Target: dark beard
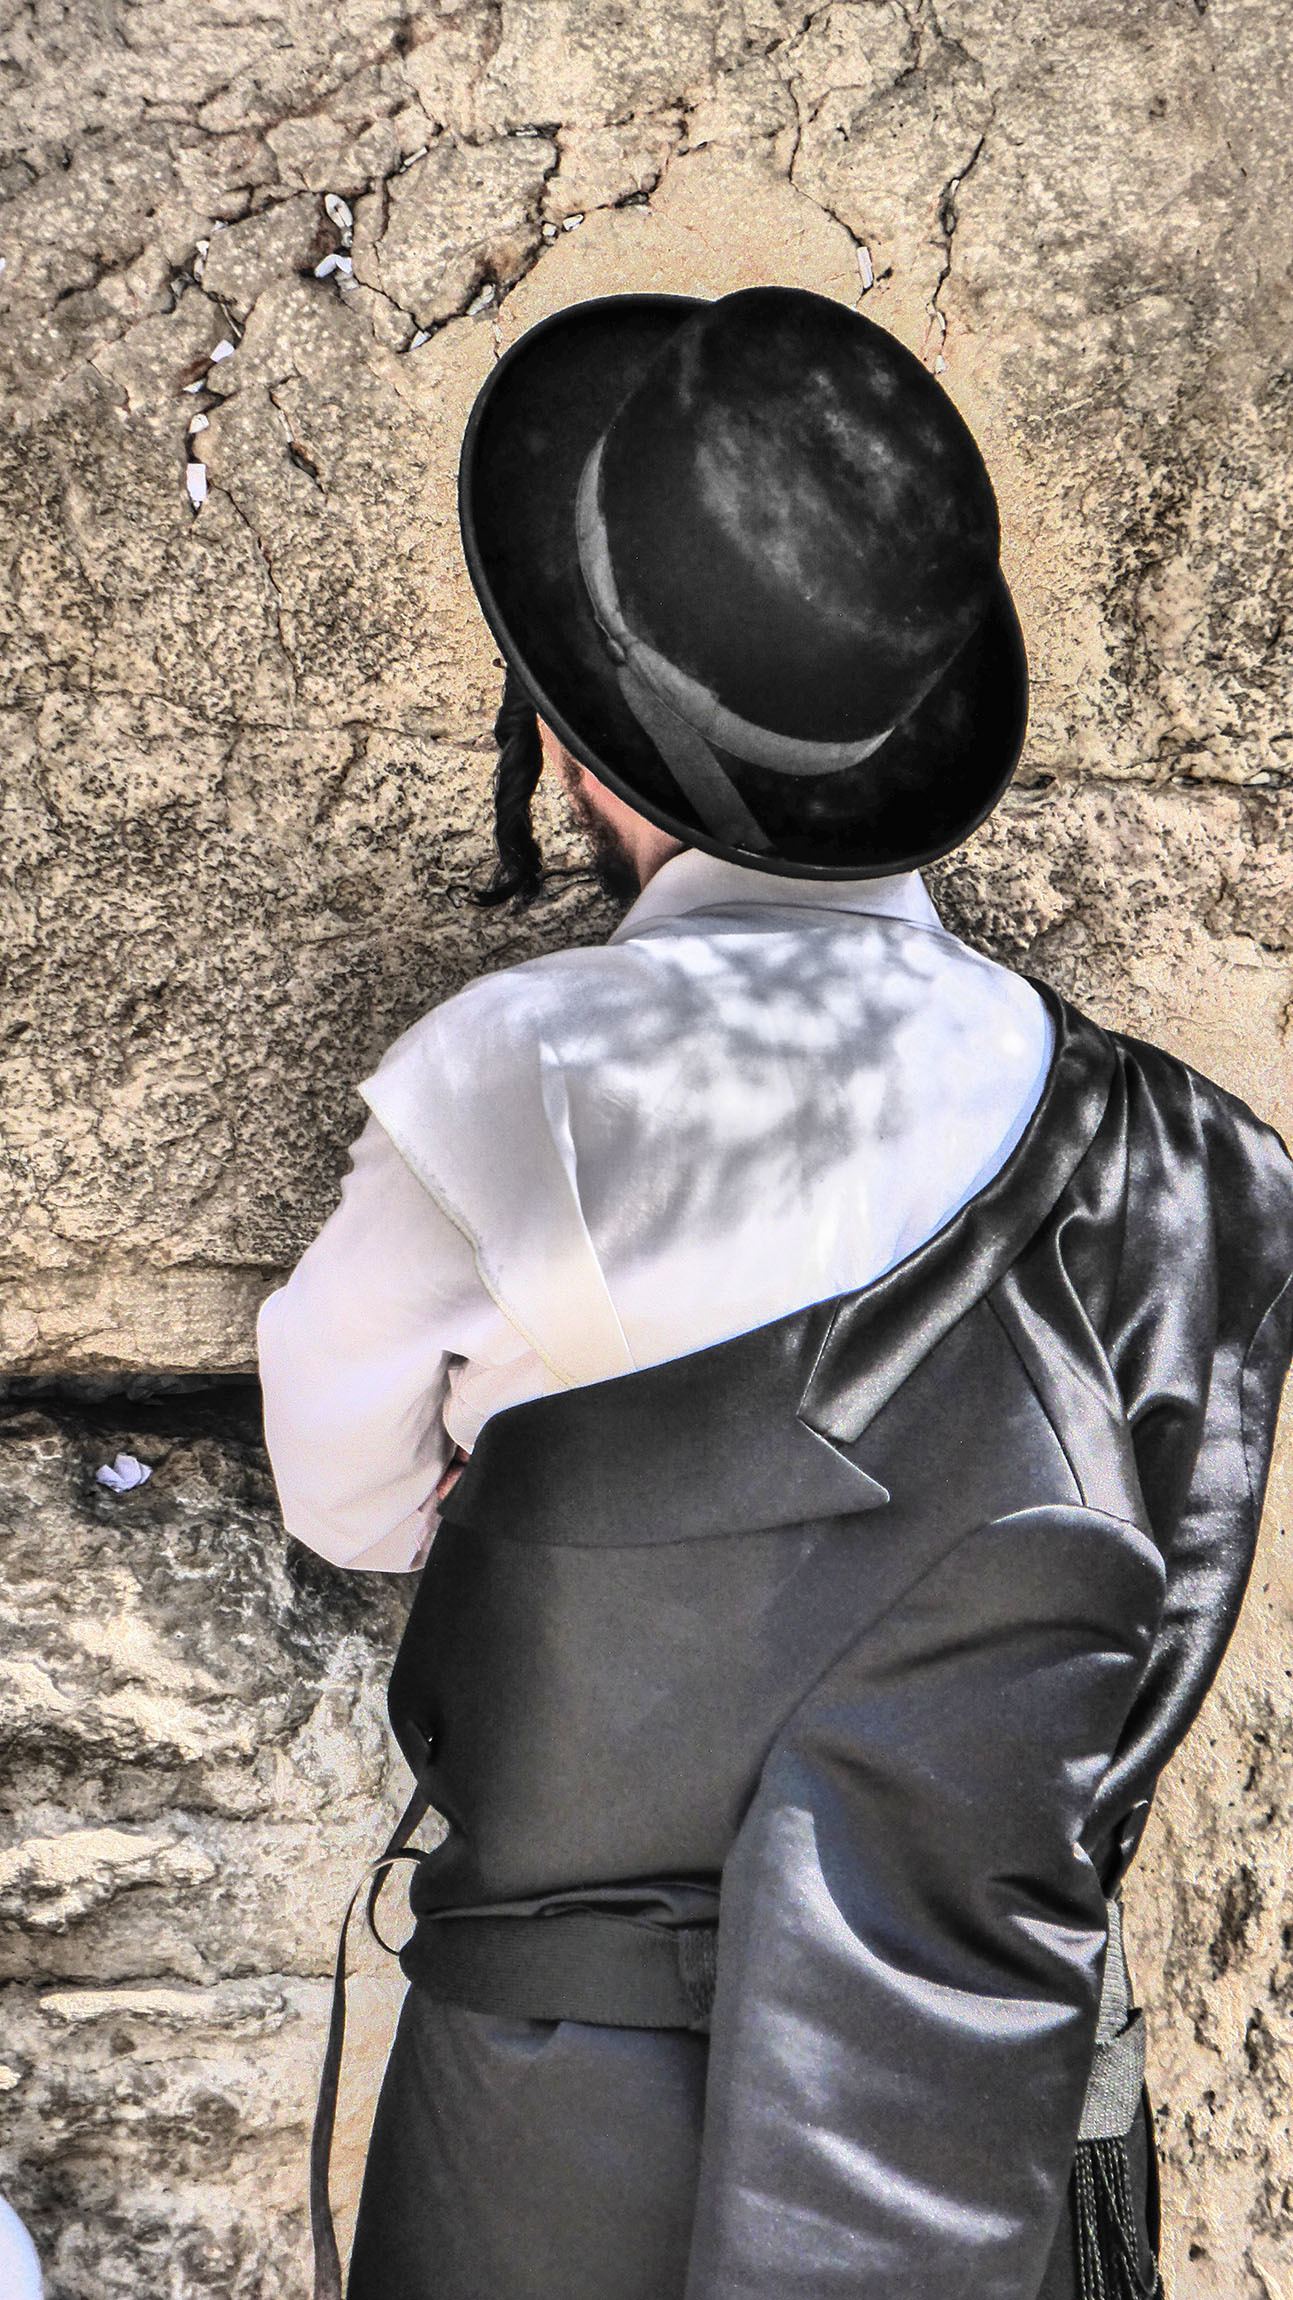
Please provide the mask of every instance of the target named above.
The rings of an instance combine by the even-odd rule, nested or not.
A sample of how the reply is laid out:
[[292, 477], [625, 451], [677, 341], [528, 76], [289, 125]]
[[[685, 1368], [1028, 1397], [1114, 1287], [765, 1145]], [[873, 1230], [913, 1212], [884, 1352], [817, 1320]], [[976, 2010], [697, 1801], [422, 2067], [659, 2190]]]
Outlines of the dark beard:
[[617, 905], [628, 906], [641, 891], [636, 868], [629, 853], [611, 824], [593, 810], [576, 779], [576, 770], [563, 761], [562, 772], [572, 809], [592, 851], [593, 876], [602, 894]]

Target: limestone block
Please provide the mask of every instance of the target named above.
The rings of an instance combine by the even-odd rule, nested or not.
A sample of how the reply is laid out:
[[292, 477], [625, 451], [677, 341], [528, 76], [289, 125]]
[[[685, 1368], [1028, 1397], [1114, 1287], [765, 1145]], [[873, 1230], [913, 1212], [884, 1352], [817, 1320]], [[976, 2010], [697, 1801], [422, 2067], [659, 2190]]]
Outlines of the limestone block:
[[409, 319], [408, 335], [454, 316], [488, 280], [509, 281], [541, 242], [536, 213], [545, 173], [556, 162], [556, 148], [544, 137], [506, 137], [482, 146], [466, 144], [449, 132], [435, 139], [426, 153], [394, 176], [383, 191], [361, 199], [355, 212], [355, 276], [376, 290]]
[[[0, 1431], [0, 1907], [5, 2014], [0, 2046], [0, 2189], [20, 2206], [41, 2251], [51, 2300], [196, 2300], [199, 2294], [294, 2300], [308, 2291], [304, 2169], [337, 1926], [348, 1895], [402, 1802], [407, 1778], [386, 1730], [382, 1690], [411, 1586], [401, 1578], [336, 1575], [282, 1536], [251, 1409], [235, 1392], [212, 1407], [181, 1397], [138, 1405], [128, 1425], [108, 1406], [80, 1418], [18, 1411]], [[359, 1948], [335, 2187], [347, 2226], [374, 2093], [402, 1981], [373, 1945]], [[122, 1449], [152, 1466], [149, 1482], [116, 1496], [94, 1482], [94, 1469]], [[400, 1936], [399, 1892], [392, 1889], [388, 1929]]]
[[280, 180], [293, 187], [317, 193], [334, 192], [349, 199], [396, 172], [405, 161], [424, 148], [429, 125], [419, 106], [404, 104], [396, 111], [368, 120], [356, 131], [327, 111], [267, 125], [263, 141], [273, 157]]
[[[36, 747], [5, 780], [6, 813], [51, 831], [63, 806], [57, 791], [65, 712], [142, 713], [161, 727], [169, 710], [178, 733], [170, 745], [179, 765], [197, 713], [209, 743], [208, 715], [226, 711], [265, 727], [281, 726], [292, 699], [292, 673], [276, 623], [269, 570], [252, 535], [221, 493], [195, 518], [184, 491], [185, 443], [182, 425], [163, 442], [153, 422], [124, 417], [107, 399], [108, 381], [95, 369], [98, 382], [87, 408], [66, 410], [28, 435], [0, 431], [0, 481], [11, 516], [11, 578], [3, 604], [3, 701], [29, 710], [50, 703], [30, 729]], [[93, 900], [88, 883], [78, 895], [82, 910]]]
[[29, 1837], [0, 1857], [0, 1915], [32, 1935], [63, 1931], [131, 1887], [205, 1884], [216, 1872], [210, 1857], [177, 1841], [143, 1833], [90, 1829], [68, 1831], [54, 1837]]
[[479, 101], [481, 117], [497, 130], [559, 122], [569, 126], [591, 125], [658, 110], [671, 101], [689, 99], [706, 88], [712, 74], [718, 9], [708, 0], [663, 0], [629, 20], [620, 0], [502, 0], [502, 36], [481, 78]]
[[243, 321], [263, 292], [289, 275], [310, 269], [339, 242], [339, 234], [316, 195], [283, 200], [210, 236], [200, 278], [205, 297], [214, 297]]
[[[275, 0], [260, 38], [203, 17], [159, 54], [161, 13], [134, 10], [128, 49], [95, 34], [74, 73], [60, 31], [20, 32], [21, 79], [3, 98], [20, 149], [4, 231], [8, 430], [0, 427], [0, 474], [12, 543], [2, 614], [9, 736], [10, 1200], [6, 1364], [246, 1366], [256, 1302], [321, 1218], [358, 1111], [350, 1087], [400, 1024], [476, 969], [612, 923], [575, 880], [522, 920], [487, 919], [466, 898], [488, 867], [489, 732], [499, 669], [462, 568], [453, 507], [458, 443], [471, 400], [498, 349], [562, 302], [634, 288], [708, 294], [778, 278], [864, 305], [939, 369], [986, 443], [1034, 667], [1029, 784], [1072, 878], [1064, 933], [1089, 937], [1096, 877], [1109, 946], [1151, 955], [1133, 888], [1077, 854], [1054, 811], [1075, 777], [1191, 790], [1206, 847], [1216, 786], [1283, 791], [1287, 397], [1252, 315], [1285, 291], [1265, 220], [1287, 107], [1252, 0], [1201, 14], [1170, 6], [903, 10], [891, 0], [836, 0], [816, 11], [687, 0], [632, 20], [611, 5], [429, 11], [406, 41], [374, 0], [350, 0], [324, 28], [297, 0]], [[1196, 1031], [1209, 1035], [1215, 966], [1268, 965], [1287, 892], [1277, 835], [1228, 884], [1224, 938], [1195, 937]], [[1007, 846], [988, 844], [998, 924], [1028, 908]], [[319, 280], [308, 259], [329, 244], [356, 267]], [[575, 870], [581, 852], [551, 823], [554, 858]], [[322, 205], [325, 192], [350, 205], [354, 242]], [[1118, 989], [1098, 965], [1064, 981]], [[1063, 958], [1059, 920], [1033, 956]]]
[[414, 92], [424, 125], [423, 143], [428, 131], [451, 129], [470, 138], [490, 135], [491, 127], [480, 106], [485, 71], [503, 36], [501, 11], [488, 0], [470, 0], [470, 4], [424, 17], [418, 24], [418, 36], [404, 60], [404, 78]]
[[204, 297], [183, 295], [170, 310], [146, 314], [123, 337], [104, 343], [95, 355], [95, 369], [119, 390], [124, 411], [130, 419], [146, 418], [171, 427], [176, 394], [209, 370], [218, 345], [227, 338], [227, 322], [218, 305]]
[[[48, 940], [24, 882], [8, 910], [9, 1001], [4, 1067], [10, 1167], [30, 1213], [24, 1236], [12, 1229], [16, 1192], [7, 1193], [6, 1362], [226, 1366], [244, 1361], [266, 1274], [293, 1256], [295, 1224], [314, 1224], [364, 1116], [353, 1084], [427, 999], [425, 985], [478, 971], [499, 929], [462, 906], [462, 877], [481, 875], [486, 777], [478, 756], [424, 736], [358, 732], [283, 737], [269, 761], [259, 731], [203, 726], [178, 747], [179, 719], [160, 704], [104, 703], [63, 712], [57, 744], [65, 767], [60, 819], [23, 817], [24, 851], [62, 891], [60, 937]], [[264, 1186], [285, 1112], [258, 1084], [280, 1062], [313, 1069], [298, 1169], [309, 1209], [298, 1212]], [[228, 1064], [226, 1024], [257, 978], [264, 986], [244, 1068]], [[422, 918], [435, 889], [454, 885], [455, 953]], [[184, 910], [206, 922], [182, 951]], [[427, 772], [428, 757], [440, 761], [439, 798]], [[154, 1153], [140, 1159], [141, 1126], [153, 1137]], [[339, 1061], [337, 1031], [349, 1032], [350, 1055]], [[331, 1168], [319, 1168], [319, 1144], [332, 1143]], [[92, 876], [96, 903], [80, 900]]]
[[762, 147], [779, 167], [787, 167], [800, 135], [800, 116], [794, 96], [776, 62], [766, 55], [742, 60], [722, 74], [712, 94], [691, 105], [686, 116], [686, 148], [695, 152], [707, 145], [728, 145], [745, 154], [758, 154]]
[[798, 188], [841, 219], [865, 251], [864, 290], [875, 284], [874, 314], [931, 361], [938, 349], [937, 297], [945, 262], [948, 186], [967, 175], [976, 161], [992, 110], [992, 95], [970, 50], [943, 37], [930, 20], [918, 31], [900, 7], [832, 6], [787, 53], [804, 125], [791, 176]]
[[[12, 202], [6, 220], [6, 298], [45, 304], [90, 295], [100, 274], [126, 264], [145, 240], [159, 241], [176, 262], [186, 250], [193, 213], [177, 175], [169, 140], [161, 126], [139, 125], [132, 136], [80, 146], [69, 154], [67, 166], [35, 174]], [[15, 353], [30, 362], [34, 348], [30, 338]]]
[[602, 127], [561, 129], [556, 139], [560, 158], [555, 172], [545, 181], [543, 203], [544, 217], [556, 222], [600, 208], [614, 207], [627, 199], [647, 192], [657, 184], [671, 151], [682, 141], [682, 122], [671, 119], [650, 119]]
[[[1259, 783], [1287, 776], [1287, 492], [1279, 478], [1291, 450], [1288, 384], [1270, 350], [1268, 305], [1288, 298], [1288, 264], [1272, 264], [1267, 219], [1273, 190], [1234, 133], [1234, 101], [1251, 115], [1262, 50], [1226, 33], [1205, 10], [1033, 10], [1033, 37], [1021, 41], [1014, 11], [956, 7], [939, 13], [945, 30], [986, 60], [994, 111], [975, 165], [950, 194], [947, 274], [938, 295], [949, 378], [973, 418], [990, 402], [988, 445], [996, 444], [1008, 516], [1026, 547], [1026, 591], [1044, 622], [1069, 635], [1044, 660], [1033, 734], [1037, 756], [1095, 770], [1156, 768]], [[1284, 91], [1271, 102], [1286, 119]]]

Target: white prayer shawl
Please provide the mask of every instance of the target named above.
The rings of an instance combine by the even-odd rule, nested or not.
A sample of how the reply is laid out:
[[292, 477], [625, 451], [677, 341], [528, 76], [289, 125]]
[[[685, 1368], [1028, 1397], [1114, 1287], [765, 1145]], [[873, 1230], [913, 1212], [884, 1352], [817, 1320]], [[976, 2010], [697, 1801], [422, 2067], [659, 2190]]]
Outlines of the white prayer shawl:
[[814, 882], [746, 869], [688, 848], [662, 865], [606, 943], [550, 953], [475, 979], [408, 1029], [359, 1088], [372, 1113], [336, 1212], [260, 1319], [267, 1433], [288, 1529], [337, 1562], [396, 1569], [419, 1562], [436, 1521], [427, 1500], [456, 1440], [469, 1450], [487, 1415], [521, 1399], [663, 1361], [868, 1281], [918, 1246], [997, 1170], [1024, 1128], [1051, 1060], [1051, 1023], [1033, 987], [944, 931], [918, 873], [868, 881]]

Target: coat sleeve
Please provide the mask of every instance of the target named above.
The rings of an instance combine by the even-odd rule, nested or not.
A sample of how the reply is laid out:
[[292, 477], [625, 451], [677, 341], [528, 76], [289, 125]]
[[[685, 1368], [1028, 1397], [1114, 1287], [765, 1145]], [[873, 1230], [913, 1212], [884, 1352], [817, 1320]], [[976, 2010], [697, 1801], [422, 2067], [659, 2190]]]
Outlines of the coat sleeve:
[[1166, 1582], [1161, 1626], [1118, 1753], [1101, 1790], [1102, 1825], [1111, 1837], [1105, 1880], [1112, 1884], [1126, 1868], [1145, 1826], [1155, 1781], [1197, 1716], [1233, 1631], [1253, 1563], [1293, 1341], [1293, 1162], [1280, 1136], [1234, 1097], [1159, 1051], [1131, 1040], [1127, 1076], [1128, 1178], [1118, 1277], [1103, 1324], [1102, 1341], [1131, 1432], [1147, 1523], [1164, 1559]]
[[1154, 1544], [1134, 1527], [1076, 1505], [1022, 1511], [971, 1531], [821, 1678], [778, 1735], [725, 1868], [705, 2124], [688, 2300], [910, 2300], [913, 2293], [973, 2294], [976, 2300], [1036, 2300], [1062, 2209], [1094, 2043], [1107, 1925], [1103, 1889], [1083, 1843], [1093, 1798], [1126, 1717], [1162, 1601], [1162, 1563]]

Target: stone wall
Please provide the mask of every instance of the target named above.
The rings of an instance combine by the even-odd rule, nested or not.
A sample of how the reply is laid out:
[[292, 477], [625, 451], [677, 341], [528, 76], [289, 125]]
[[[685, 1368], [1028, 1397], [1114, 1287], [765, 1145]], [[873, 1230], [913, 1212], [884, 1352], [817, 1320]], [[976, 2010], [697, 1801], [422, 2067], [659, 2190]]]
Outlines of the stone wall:
[[[1088, 1006], [1189, 1056], [1293, 1136], [1293, 825], [1287, 697], [1290, 264], [1283, 214], [1293, 111], [1278, 14], [1261, 0], [654, 0], [464, 0], [82, 5], [8, 11], [0, 79], [0, 484], [4, 497], [4, 1215], [0, 1367], [40, 1391], [13, 1397], [4, 1453], [4, 1967], [0, 2185], [33, 2221], [56, 2300], [303, 2292], [302, 2162], [336, 1915], [398, 1792], [379, 1697], [407, 1588], [330, 1572], [282, 1539], [246, 1393], [255, 1306], [325, 1215], [361, 1112], [352, 1087], [400, 1027], [479, 969], [606, 933], [613, 920], [546, 798], [552, 892], [521, 917], [481, 913], [498, 666], [459, 559], [452, 484], [465, 411], [497, 352], [558, 305], [632, 287], [714, 294], [768, 279], [807, 285], [864, 308], [925, 357], [978, 431], [993, 471], [1035, 678], [1030, 747], [1008, 802], [930, 881], [950, 925]], [[1210, 1708], [1166, 1786], [1135, 1896], [1133, 1947], [1150, 2006], [1176, 2300], [1281, 2300], [1293, 2290], [1289, 1925], [1289, 1451], [1285, 1446], [1246, 1619]], [[375, 1962], [356, 1990], [358, 2032], [339, 2183], [352, 2185], [393, 1994]], [[92, 1475], [122, 1445], [155, 1466], [147, 1486], [110, 1497]]]
[[[335, 1575], [278, 1533], [253, 1398], [247, 1394], [15, 1412], [0, 1440], [5, 1588], [0, 1714], [6, 1756], [0, 1918], [6, 1925], [0, 2071], [4, 2190], [29, 2219], [53, 2293], [101, 2300], [294, 2299], [307, 2292], [303, 2170], [340, 1908], [399, 1804], [382, 1711], [382, 1677], [410, 1585], [401, 1577]], [[374, 2071], [384, 2048], [395, 1991], [371, 1952], [351, 1993], [357, 2029], [337, 2161], [339, 2195], [353, 2188]], [[94, 1469], [123, 1449], [153, 1469], [149, 1483], [118, 1497], [95, 1483]]]

